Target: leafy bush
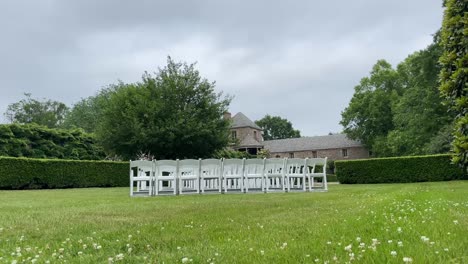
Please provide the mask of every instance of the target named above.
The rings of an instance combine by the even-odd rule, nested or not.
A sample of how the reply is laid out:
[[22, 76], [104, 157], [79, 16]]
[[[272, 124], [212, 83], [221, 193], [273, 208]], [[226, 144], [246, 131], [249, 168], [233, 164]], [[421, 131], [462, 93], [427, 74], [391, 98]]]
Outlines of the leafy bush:
[[248, 159], [251, 158], [255, 158], [255, 156], [248, 153], [234, 150], [226, 149], [221, 149], [223, 150], [219, 150], [214, 153], [214, 158], [220, 159], [222, 158], [229, 159], [233, 159], [235, 158], [240, 159], [244, 158]]
[[121, 187], [129, 185], [129, 166], [128, 162], [89, 161], [64, 160], [19, 158], [9, 157], [0, 157], [0, 189], [27, 189], [60, 188], [106, 187]]
[[56, 129], [50, 129], [46, 127], [35, 124], [22, 125], [18, 124], [11, 124], [7, 125], [0, 125], [0, 156], [24, 157], [35, 158], [52, 158], [69, 159], [96, 160], [105, 158], [105, 154], [102, 148], [96, 142], [95, 138], [90, 134], [85, 133], [81, 130], [77, 129], [72, 130]]
[[421, 156], [401, 157], [357, 160], [339, 161], [335, 161], [335, 172], [340, 183], [351, 184], [357, 183], [361, 184], [366, 183], [402, 183], [413, 182], [436, 181], [454, 180], [459, 179], [467, 179], [467, 175], [463, 173], [462, 169], [451, 163], [451, 155], [430, 155], [428, 156]]

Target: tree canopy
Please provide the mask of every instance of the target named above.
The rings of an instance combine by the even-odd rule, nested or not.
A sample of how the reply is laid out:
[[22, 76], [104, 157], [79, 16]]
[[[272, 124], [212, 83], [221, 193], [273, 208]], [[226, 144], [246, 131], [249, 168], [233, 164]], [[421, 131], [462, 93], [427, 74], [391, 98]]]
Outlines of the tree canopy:
[[111, 85], [99, 91], [96, 95], [85, 98], [74, 104], [63, 123], [63, 127], [68, 128], [83, 128], [86, 132], [91, 133], [95, 132], [106, 104], [110, 96], [110, 94], [120, 87], [124, 86], [126, 85], [121, 84], [119, 85]]
[[4, 114], [7, 120], [12, 123], [29, 124], [33, 123], [49, 127], [50, 128], [55, 128], [61, 126], [69, 110], [69, 109], [64, 103], [51, 100], [46, 100], [40, 101], [31, 97], [31, 94], [25, 93], [25, 98], [16, 103], [10, 104]]
[[377, 156], [388, 156], [411, 155], [448, 152], [451, 138], [448, 132], [450, 129], [453, 116], [448, 110], [438, 92], [438, 80], [437, 76], [440, 69], [438, 59], [441, 53], [441, 48], [438, 42], [438, 34], [435, 34], [434, 42], [425, 49], [410, 55], [394, 69], [388, 62], [381, 60], [376, 63], [369, 76], [362, 79], [359, 85], [355, 86], [355, 92], [348, 106], [342, 113], [342, 119], [340, 123], [344, 126], [344, 131], [350, 138], [360, 140]]
[[222, 118], [223, 114], [227, 109], [230, 102], [230, 98], [214, 91], [215, 84], [201, 77], [194, 64], [176, 63], [169, 57], [166, 66], [153, 75], [145, 72], [141, 82], [129, 84], [119, 83], [109, 93], [96, 130], [96, 134], [107, 151], [127, 159], [134, 158], [138, 152], [149, 153], [158, 159], [193, 158], [209, 157], [217, 150], [224, 148], [228, 144], [229, 122]]
[[440, 74], [440, 90], [443, 96], [447, 99], [452, 110], [456, 113], [453, 149], [456, 155], [454, 160], [466, 168], [468, 167], [468, 65], [468, 2], [465, 0], [448, 0], [444, 2], [446, 7], [441, 31], [441, 43], [443, 51], [440, 61], [442, 68]]
[[263, 129], [263, 136], [264, 140], [284, 139], [287, 138], [297, 138], [301, 136], [299, 130], [294, 129], [291, 122], [278, 116], [273, 116], [267, 115], [259, 120], [254, 122]]

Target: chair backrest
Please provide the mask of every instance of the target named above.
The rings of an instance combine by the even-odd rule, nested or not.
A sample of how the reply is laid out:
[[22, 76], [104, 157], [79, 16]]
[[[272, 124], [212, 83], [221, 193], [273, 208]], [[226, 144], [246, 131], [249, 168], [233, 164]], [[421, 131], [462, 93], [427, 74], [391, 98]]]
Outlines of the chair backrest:
[[296, 175], [305, 173], [306, 165], [306, 159], [294, 158], [288, 158], [286, 161], [286, 173], [289, 175], [296, 174]]
[[222, 163], [220, 159], [205, 159], [200, 161], [200, 170], [202, 175], [205, 176], [214, 176], [218, 177], [222, 175], [221, 174]]
[[186, 159], [184, 160], [180, 160], [178, 164], [179, 168], [179, 175], [184, 176], [197, 176], [199, 175], [200, 167], [200, 160], [190, 159]]
[[130, 169], [131, 171], [134, 170], [134, 173], [136, 169], [136, 174], [132, 174], [132, 175], [137, 176], [152, 176], [154, 171], [154, 165], [153, 161], [143, 160], [138, 160], [132, 161], [131, 159], [130, 164]]
[[280, 174], [284, 172], [285, 160], [286, 159], [280, 158], [272, 158], [268, 159], [265, 159], [265, 164], [264, 169], [266, 174]]
[[155, 169], [157, 176], [175, 176], [177, 173], [177, 167], [178, 162], [173, 160], [157, 160], [155, 163]]
[[264, 169], [265, 163], [265, 159], [246, 159], [244, 163], [244, 175], [261, 174], [262, 174]]
[[242, 175], [244, 167], [244, 160], [246, 159], [224, 159], [223, 162], [223, 175]]
[[306, 166], [307, 166], [310, 173], [315, 173], [316, 171], [316, 166], [320, 166], [323, 167], [323, 172], [326, 172], [327, 158], [327, 157], [325, 158], [314, 158], [306, 159]]

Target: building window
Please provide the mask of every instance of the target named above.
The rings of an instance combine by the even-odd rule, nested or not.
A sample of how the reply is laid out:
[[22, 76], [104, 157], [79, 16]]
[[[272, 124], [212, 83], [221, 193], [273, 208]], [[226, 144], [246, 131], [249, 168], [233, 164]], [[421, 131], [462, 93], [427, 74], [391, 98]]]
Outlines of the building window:
[[312, 156], [313, 158], [317, 158], [317, 151], [312, 151]]
[[274, 156], [277, 158], [278, 158], [282, 157], [279, 155]]
[[342, 156], [344, 157], [348, 157], [348, 154], [347, 149], [342, 149]]
[[289, 153], [289, 158], [294, 158], [294, 153]]
[[257, 140], [258, 140], [257, 137], [257, 131], [254, 131], [254, 139]]
[[237, 137], [237, 131], [231, 131], [231, 137], [232, 139], [236, 139]]

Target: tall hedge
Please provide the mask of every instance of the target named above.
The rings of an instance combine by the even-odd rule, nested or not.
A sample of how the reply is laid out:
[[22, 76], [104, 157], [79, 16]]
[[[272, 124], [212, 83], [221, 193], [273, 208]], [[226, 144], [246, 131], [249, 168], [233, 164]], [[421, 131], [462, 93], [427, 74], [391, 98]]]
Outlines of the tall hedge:
[[94, 161], [61, 160], [55, 159], [35, 159], [7, 157], [0, 157], [0, 189], [35, 189], [68, 188], [101, 187], [120, 187], [129, 186], [129, 162]]
[[440, 89], [443, 96], [447, 99], [456, 115], [455, 121], [454, 138], [452, 144], [455, 154], [453, 160], [461, 165], [466, 169], [468, 168], [468, 1], [464, 0], [445, 0], [444, 4], [446, 8], [444, 13], [444, 17], [441, 30], [441, 44], [444, 52], [440, 58], [441, 69], [440, 76]]
[[50, 129], [46, 127], [35, 124], [29, 124], [25, 125], [17, 124], [10, 124], [6, 125], [0, 125], [0, 156], [39, 158], [79, 159], [80, 160], [97, 160], [105, 158], [105, 154], [101, 146], [98, 145], [94, 136], [86, 133], [79, 129], [70, 130], [60, 129]]
[[338, 161], [335, 162], [335, 172], [340, 183], [350, 184], [379, 183], [403, 183], [414, 182], [437, 181], [442, 181], [462, 179], [468, 179], [466, 174], [464, 174], [462, 169], [456, 165], [452, 164], [450, 155], [430, 155], [428, 156], [418, 156], [404, 157], [386, 158]]

